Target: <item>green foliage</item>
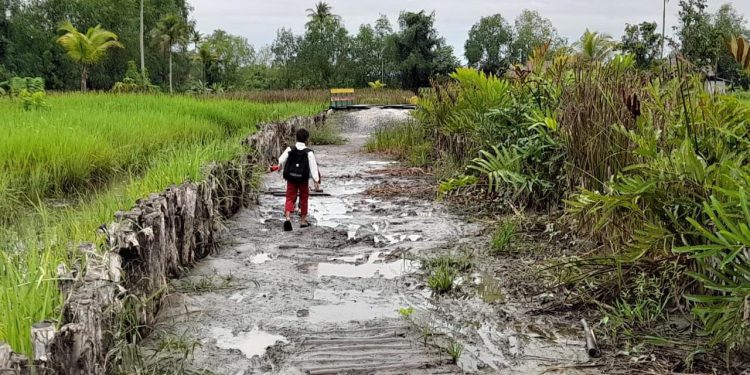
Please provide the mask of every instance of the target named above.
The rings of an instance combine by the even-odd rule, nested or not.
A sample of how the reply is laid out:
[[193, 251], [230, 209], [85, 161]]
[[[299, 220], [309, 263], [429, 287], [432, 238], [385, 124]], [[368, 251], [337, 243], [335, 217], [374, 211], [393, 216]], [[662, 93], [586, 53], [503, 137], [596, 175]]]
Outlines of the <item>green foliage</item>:
[[433, 152], [433, 144], [426, 136], [426, 129], [418, 123], [414, 121], [406, 121], [406, 122], [390, 125], [377, 130], [372, 134], [364, 148], [369, 152], [376, 152], [394, 156], [401, 160], [409, 162], [412, 166], [426, 166], [431, 164]]
[[24, 89], [19, 93], [19, 97], [21, 101], [22, 107], [25, 111], [46, 109], [50, 107], [49, 106], [46, 100], [47, 97], [44, 91], [31, 92], [25, 89]]
[[703, 204], [703, 211], [709, 218], [705, 223], [692, 218], [686, 219], [693, 225], [700, 239], [700, 244], [676, 248], [675, 252], [687, 254], [699, 263], [698, 272], [690, 272], [691, 276], [701, 283], [708, 293], [701, 295], [691, 295], [687, 298], [695, 304], [694, 312], [700, 319], [711, 338], [710, 345], [723, 345], [728, 353], [735, 349], [744, 347], [748, 342], [750, 311], [750, 259], [746, 250], [750, 244], [750, 207], [747, 190], [750, 177], [745, 171], [737, 171], [740, 183], [733, 189], [720, 189]]
[[611, 36], [597, 32], [592, 32], [587, 29], [578, 41], [574, 45], [578, 50], [579, 56], [586, 61], [607, 61], [612, 55], [615, 44], [611, 37]]
[[421, 12], [402, 12], [399, 17], [400, 32], [390, 38], [390, 50], [392, 54], [391, 58], [397, 66], [401, 81], [401, 87], [416, 92], [419, 88], [428, 86], [430, 77], [434, 75], [449, 74], [458, 64], [451, 47], [447, 45], [444, 39], [440, 37], [434, 27], [435, 13], [429, 14]]
[[644, 22], [637, 25], [626, 24], [625, 31], [621, 41], [620, 49], [624, 52], [634, 56], [636, 66], [643, 69], [647, 69], [653, 66], [655, 62], [660, 56], [663, 37], [657, 31], [657, 24], [654, 22]]
[[498, 225], [493, 235], [491, 243], [491, 248], [494, 253], [497, 253], [505, 251], [510, 243], [514, 239], [516, 232], [516, 224], [509, 220], [507, 220]]
[[454, 340], [451, 340], [446, 350], [447, 352], [450, 356], [454, 364], [457, 364], [459, 359], [463, 352], [463, 345], [458, 342]]
[[469, 66], [479, 69], [487, 73], [497, 74], [501, 75], [509, 65], [511, 60], [513, 37], [513, 29], [499, 13], [491, 16], [482, 17], [479, 22], [473, 25], [469, 32], [468, 38], [464, 46], [466, 58]]
[[409, 307], [401, 308], [399, 308], [399, 313], [402, 317], [407, 318], [408, 318], [413, 314], [414, 310], [414, 308], [410, 306]]
[[451, 178], [447, 180], [440, 182], [438, 189], [438, 193], [442, 195], [448, 194], [462, 188], [475, 185], [479, 181], [475, 176], [467, 175], [462, 176], [457, 178]]
[[150, 83], [147, 71], [142, 74], [138, 71], [135, 62], [131, 60], [128, 63], [128, 68], [122, 81], [116, 82], [112, 90], [114, 93], [154, 93], [158, 92], [158, 87]]
[[514, 57], [513, 62], [525, 63], [532, 57], [534, 49], [548, 43], [553, 50], [559, 49], [567, 44], [566, 40], [559, 36], [557, 29], [553, 26], [550, 20], [541, 16], [538, 11], [532, 10], [524, 9], [515, 20], [514, 27], [515, 25], [514, 39], [512, 47]]
[[457, 270], [445, 265], [441, 265], [434, 269], [428, 278], [428, 286], [437, 294], [444, 294], [449, 292], [453, 289], [453, 285], [457, 274]]
[[68, 57], [76, 63], [82, 65], [81, 82], [81, 91], [85, 92], [87, 88], [88, 70], [91, 65], [99, 64], [103, 60], [106, 55], [107, 50], [114, 48], [125, 48], [118, 40], [118, 36], [114, 33], [104, 29], [99, 25], [88, 29], [85, 34], [78, 31], [69, 20], [59, 26], [59, 32], [65, 33], [57, 39], [57, 43], [59, 44], [66, 50]]
[[346, 143], [346, 139], [342, 136], [337, 128], [329, 122], [326, 122], [321, 125], [310, 128], [310, 137], [309, 141], [310, 145], [341, 145]]
[[19, 96], [24, 91], [32, 94], [45, 91], [45, 84], [43, 79], [39, 77], [12, 77], [7, 81], [6, 85], [9, 95], [14, 96]]
[[378, 80], [377, 80], [373, 82], [368, 82], [369, 87], [376, 91], [377, 91], [385, 87], [387, 85]]

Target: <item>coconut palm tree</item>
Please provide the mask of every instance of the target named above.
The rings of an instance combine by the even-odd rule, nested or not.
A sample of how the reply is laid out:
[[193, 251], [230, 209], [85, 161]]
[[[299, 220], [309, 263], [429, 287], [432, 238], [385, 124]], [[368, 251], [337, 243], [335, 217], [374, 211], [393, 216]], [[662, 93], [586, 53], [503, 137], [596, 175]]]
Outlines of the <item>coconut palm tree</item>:
[[308, 25], [316, 23], [322, 23], [329, 20], [340, 20], [340, 16], [332, 14], [332, 7], [328, 4], [322, 1], [317, 3], [314, 8], [309, 8], [306, 10], [309, 18], [310, 18]]
[[85, 34], [81, 33], [74, 27], [69, 20], [59, 27], [59, 31], [65, 33], [57, 39], [57, 43], [64, 47], [69, 57], [75, 62], [82, 65], [81, 82], [81, 91], [85, 92], [87, 88], [88, 70], [90, 66], [99, 63], [106, 55], [107, 50], [111, 48], [125, 48], [118, 40], [118, 36], [115, 33], [101, 28], [101, 25], [88, 29]]
[[140, 56], [140, 61], [141, 75], [145, 76], [146, 72], [145, 67], [145, 58], [144, 35], [144, 0], [140, 0], [140, 29], [139, 34]]
[[164, 52], [168, 54], [169, 58], [169, 90], [171, 95], [173, 92], [173, 46], [180, 44], [185, 44], [188, 38], [189, 28], [186, 22], [181, 18], [175, 15], [167, 15], [161, 19], [151, 33], [156, 45]]
[[587, 29], [584, 33], [579, 41], [574, 44], [579, 53], [580, 56], [584, 59], [592, 61], [603, 61], [609, 59], [613, 53], [615, 43], [610, 35], [597, 32], [592, 32]]

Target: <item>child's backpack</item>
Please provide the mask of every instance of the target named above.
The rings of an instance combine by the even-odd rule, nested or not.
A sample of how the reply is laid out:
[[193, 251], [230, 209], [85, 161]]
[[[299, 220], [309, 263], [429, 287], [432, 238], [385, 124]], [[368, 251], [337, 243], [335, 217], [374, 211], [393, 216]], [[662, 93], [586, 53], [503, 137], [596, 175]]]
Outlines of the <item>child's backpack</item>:
[[299, 150], [295, 147], [292, 147], [285, 164], [283, 174], [284, 179], [290, 182], [297, 184], [306, 183], [310, 178], [310, 173], [311, 175], [309, 164], [308, 153], [313, 151], [309, 149]]

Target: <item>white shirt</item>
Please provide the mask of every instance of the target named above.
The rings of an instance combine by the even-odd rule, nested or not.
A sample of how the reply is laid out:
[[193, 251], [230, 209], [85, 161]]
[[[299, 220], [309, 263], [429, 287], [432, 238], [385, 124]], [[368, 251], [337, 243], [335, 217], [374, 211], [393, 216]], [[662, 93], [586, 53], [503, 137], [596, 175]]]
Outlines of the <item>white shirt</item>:
[[[308, 155], [309, 168], [311, 177], [315, 182], [319, 182], [319, 172], [317, 163], [313, 152], [309, 152]], [[279, 158], [279, 172], [283, 174], [284, 167], [286, 162], [288, 158], [288, 155], [292, 148], [288, 147]], [[305, 143], [297, 142], [294, 147], [298, 150], [304, 150], [306, 147]]]

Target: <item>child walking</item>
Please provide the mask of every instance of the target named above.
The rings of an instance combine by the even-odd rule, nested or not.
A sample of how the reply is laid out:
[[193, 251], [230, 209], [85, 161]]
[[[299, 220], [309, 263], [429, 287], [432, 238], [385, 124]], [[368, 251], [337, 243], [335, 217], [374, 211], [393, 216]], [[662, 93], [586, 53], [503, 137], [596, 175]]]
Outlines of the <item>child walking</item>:
[[296, 133], [296, 137], [297, 143], [292, 147], [288, 147], [279, 158], [279, 169], [283, 172], [283, 177], [287, 182], [286, 194], [284, 231], [292, 231], [291, 215], [295, 208], [295, 205], [298, 194], [300, 200], [299, 204], [301, 217], [300, 226], [302, 228], [311, 226], [307, 220], [308, 211], [309, 189], [309, 179], [313, 179], [316, 191], [320, 189], [320, 175], [314, 153], [311, 149], [307, 148], [306, 144], [309, 138], [309, 132], [305, 129], [299, 129]]

